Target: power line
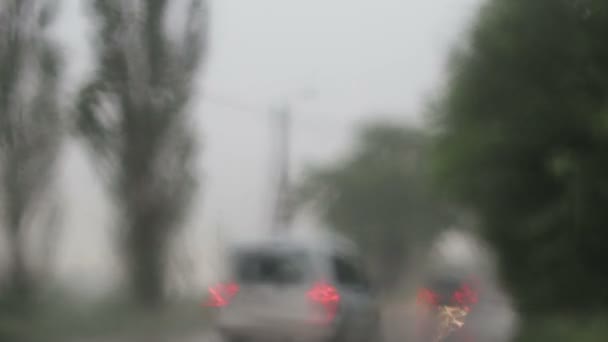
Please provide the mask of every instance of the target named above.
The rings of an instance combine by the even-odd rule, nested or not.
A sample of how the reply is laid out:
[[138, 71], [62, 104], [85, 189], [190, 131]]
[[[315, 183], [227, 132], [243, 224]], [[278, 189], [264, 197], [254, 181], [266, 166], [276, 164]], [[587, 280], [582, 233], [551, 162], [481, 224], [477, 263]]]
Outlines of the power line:
[[205, 94], [203, 97], [203, 101], [216, 105], [223, 107], [230, 108], [237, 111], [253, 113], [266, 113], [269, 111], [266, 109], [260, 108], [237, 100], [222, 96]]

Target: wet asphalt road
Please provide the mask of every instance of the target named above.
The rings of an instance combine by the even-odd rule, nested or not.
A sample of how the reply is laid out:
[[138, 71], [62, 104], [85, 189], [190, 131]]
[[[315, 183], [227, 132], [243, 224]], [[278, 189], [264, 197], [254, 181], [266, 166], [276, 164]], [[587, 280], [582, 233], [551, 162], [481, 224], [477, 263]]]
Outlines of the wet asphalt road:
[[[511, 341], [512, 335], [515, 328], [515, 318], [513, 313], [507, 304], [498, 300], [478, 308], [479, 311], [476, 319], [467, 322], [468, 326], [476, 341], [485, 342], [506, 342]], [[94, 339], [83, 339], [75, 342], [221, 342], [223, 341], [210, 331], [199, 331], [195, 332], [161, 336], [144, 336], [136, 338]], [[384, 318], [385, 342], [413, 342], [411, 331], [413, 327], [409, 323], [408, 316], [400, 310], [387, 311]]]
[[[516, 317], [507, 298], [498, 291], [486, 292], [484, 298], [475, 308], [476, 314], [467, 320], [468, 329], [478, 342], [506, 342], [511, 341], [516, 327]], [[384, 337], [386, 342], [417, 342], [412, 340], [413, 320], [416, 308], [410, 303], [402, 301], [395, 301], [386, 305], [383, 311]], [[176, 333], [150, 336], [140, 336], [136, 338], [114, 338], [110, 339], [104, 338], [78, 339], [69, 342], [222, 342], [212, 331], [201, 327], [198, 331]]]

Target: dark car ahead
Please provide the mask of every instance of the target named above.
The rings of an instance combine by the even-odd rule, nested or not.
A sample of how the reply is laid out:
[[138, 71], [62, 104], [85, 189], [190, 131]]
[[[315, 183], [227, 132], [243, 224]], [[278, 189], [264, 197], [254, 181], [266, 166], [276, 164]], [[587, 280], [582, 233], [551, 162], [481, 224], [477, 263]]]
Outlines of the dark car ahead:
[[479, 291], [478, 282], [464, 274], [433, 274], [425, 278], [417, 294], [417, 306], [415, 330], [416, 342], [475, 342], [473, 335], [468, 330], [467, 321], [475, 312], [476, 305], [479, 300]]

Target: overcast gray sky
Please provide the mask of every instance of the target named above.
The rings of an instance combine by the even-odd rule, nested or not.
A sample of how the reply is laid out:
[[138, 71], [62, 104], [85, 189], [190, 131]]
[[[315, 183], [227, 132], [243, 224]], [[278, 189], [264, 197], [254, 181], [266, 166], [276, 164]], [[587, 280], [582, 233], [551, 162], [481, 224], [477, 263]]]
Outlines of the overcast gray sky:
[[[292, 99], [294, 132], [293, 168], [296, 173], [308, 164], [330, 161], [348, 148], [353, 126], [362, 121], [382, 115], [405, 120], [419, 120], [424, 105], [445, 77], [444, 66], [450, 49], [459, 41], [479, 6], [480, 0], [211, 0], [210, 48], [202, 78], [203, 92], [197, 95], [196, 117], [200, 125], [200, 134], [205, 146], [202, 157], [202, 169], [204, 173], [204, 200], [196, 206], [192, 221], [200, 233], [190, 241], [193, 250], [203, 250], [210, 240], [208, 234], [218, 222], [232, 231], [253, 233], [262, 229], [267, 217], [272, 156], [269, 108], [286, 98]], [[107, 235], [102, 227], [110, 225], [107, 219], [108, 209], [90, 168], [78, 147], [70, 146], [66, 149], [66, 167], [63, 180], [69, 205], [66, 220], [69, 226], [68, 247], [60, 254], [64, 272], [87, 272], [93, 265], [108, 266], [108, 254], [101, 252], [108, 246], [100, 243]], [[65, 0], [66, 5], [56, 30], [70, 58], [68, 80], [83, 79], [90, 64], [90, 52], [86, 47], [91, 30], [80, 10], [86, 0]], [[314, 88], [316, 96], [307, 100], [299, 99], [298, 93]], [[176, 6], [184, 0], [171, 0]], [[252, 108], [243, 111], [235, 106]]]
[[293, 99], [294, 165], [296, 173], [304, 164], [328, 160], [346, 147], [354, 123], [382, 114], [414, 120], [443, 76], [444, 66], [449, 49], [456, 41], [477, 9], [479, 0], [216, 0], [212, 3], [211, 34], [211, 48], [204, 80], [206, 94], [209, 98], [200, 111], [208, 147], [204, 157], [209, 178], [208, 219], [217, 215], [239, 230], [263, 221], [260, 206], [269, 182], [270, 155], [270, 115], [266, 113], [250, 113], [219, 105], [220, 101], [248, 104], [265, 109], [281, 99], [306, 89], [315, 89], [317, 97], [308, 101]]

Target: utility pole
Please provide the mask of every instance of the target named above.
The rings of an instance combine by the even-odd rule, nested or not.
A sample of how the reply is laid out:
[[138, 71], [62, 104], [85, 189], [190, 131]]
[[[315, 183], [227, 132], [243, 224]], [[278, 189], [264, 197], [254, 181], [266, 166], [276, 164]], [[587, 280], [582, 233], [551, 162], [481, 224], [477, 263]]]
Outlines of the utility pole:
[[277, 174], [276, 202], [274, 207], [273, 220], [273, 232], [281, 232], [289, 229], [292, 214], [291, 209], [292, 203], [290, 183], [290, 176], [289, 171], [291, 146], [290, 115], [290, 108], [285, 104], [279, 107], [275, 114], [276, 116], [277, 155], [276, 176]]

